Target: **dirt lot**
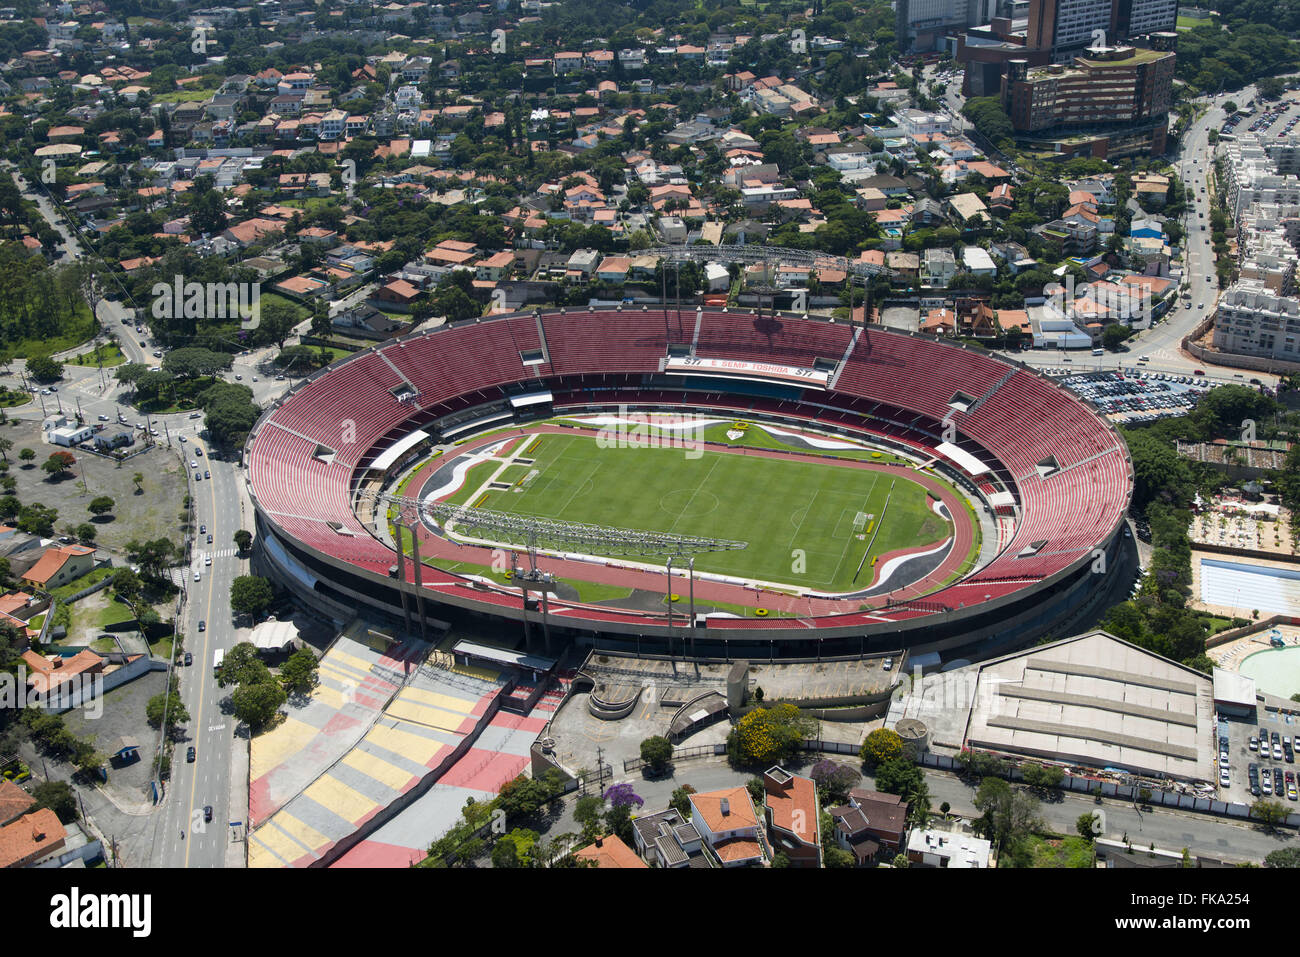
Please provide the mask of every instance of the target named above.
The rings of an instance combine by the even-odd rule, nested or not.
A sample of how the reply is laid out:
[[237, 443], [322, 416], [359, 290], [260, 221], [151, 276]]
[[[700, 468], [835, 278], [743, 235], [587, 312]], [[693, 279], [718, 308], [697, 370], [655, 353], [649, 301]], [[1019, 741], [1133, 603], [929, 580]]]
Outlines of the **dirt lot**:
[[[77, 461], [71, 475], [53, 483], [40, 466], [60, 447], [45, 443], [38, 423], [24, 422], [0, 427], [0, 435], [14, 443], [8, 454], [11, 475], [18, 481], [16, 495], [24, 505], [38, 502], [58, 510], [55, 531], [61, 535], [67, 527], [90, 521], [97, 529], [96, 545], [121, 555], [126, 542], [135, 539], [144, 540], [167, 536], [180, 544], [179, 517], [185, 492], [185, 480], [179, 456], [163, 445], [121, 463], [76, 449], [71, 450]], [[104, 494], [114, 499], [115, 511], [95, 520], [86, 509], [90, 500]], [[33, 448], [37, 457], [30, 463], [22, 463], [18, 457], [23, 448]], [[139, 492], [131, 479], [138, 472], [144, 475]]]

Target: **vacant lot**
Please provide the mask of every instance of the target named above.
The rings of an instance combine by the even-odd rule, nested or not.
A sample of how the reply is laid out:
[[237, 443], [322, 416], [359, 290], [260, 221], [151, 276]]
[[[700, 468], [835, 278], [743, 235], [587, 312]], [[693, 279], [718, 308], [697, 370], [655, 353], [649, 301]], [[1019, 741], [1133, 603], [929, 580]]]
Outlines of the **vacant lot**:
[[[75, 449], [76, 464], [69, 476], [54, 482], [40, 466], [60, 447], [45, 443], [38, 423], [24, 422], [0, 427], [0, 435], [13, 443], [7, 455], [11, 467], [8, 473], [18, 481], [15, 493], [23, 505], [39, 503], [58, 510], [55, 531], [61, 535], [67, 527], [89, 522], [97, 529], [96, 544], [121, 556], [127, 541], [169, 537], [180, 544], [179, 517], [185, 493], [185, 479], [178, 456], [164, 445], [120, 463]], [[95, 497], [107, 495], [115, 501], [114, 512], [95, 519], [86, 508]], [[29, 464], [18, 459], [23, 448], [31, 448], [37, 455]], [[143, 474], [139, 490], [132, 480], [136, 473]]]

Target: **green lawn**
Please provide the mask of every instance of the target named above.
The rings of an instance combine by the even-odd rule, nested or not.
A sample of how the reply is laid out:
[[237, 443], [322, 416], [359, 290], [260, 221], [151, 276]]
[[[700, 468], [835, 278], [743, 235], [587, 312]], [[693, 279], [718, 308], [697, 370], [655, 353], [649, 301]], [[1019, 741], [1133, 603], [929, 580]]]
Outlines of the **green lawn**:
[[109, 566], [104, 566], [92, 570], [85, 575], [53, 590], [51, 594], [60, 602], [66, 602], [69, 597], [95, 584], [113, 574], [117, 570]]
[[81, 354], [69, 360], [67, 364], [82, 366], [98, 367], [102, 362], [102, 367], [111, 367], [119, 365], [125, 362], [125, 357], [116, 343], [109, 343], [89, 352]]
[[[588, 435], [544, 435], [531, 454], [540, 473], [522, 488], [487, 493], [481, 507], [547, 518], [641, 530], [747, 541], [746, 549], [700, 555], [695, 563], [698, 570], [841, 592], [869, 583], [871, 558], [899, 548], [938, 542], [951, 534], [951, 526], [929, 510], [926, 491], [902, 472], [876, 473], [839, 465], [707, 451], [696, 453], [677, 448], [602, 448]], [[470, 476], [464, 498], [484, 480], [478, 466]], [[868, 526], [855, 533], [853, 520], [860, 511], [872, 517]], [[874, 523], [885, 517], [864, 561]]]
[[[1078, 836], [1047, 836], [1036, 834], [1027, 837], [1033, 861], [1027, 865], [1034, 868], [1092, 868], [1095, 864], [1095, 851], [1090, 841]], [[999, 867], [1014, 867], [1009, 854], [1004, 854], [999, 863]]]

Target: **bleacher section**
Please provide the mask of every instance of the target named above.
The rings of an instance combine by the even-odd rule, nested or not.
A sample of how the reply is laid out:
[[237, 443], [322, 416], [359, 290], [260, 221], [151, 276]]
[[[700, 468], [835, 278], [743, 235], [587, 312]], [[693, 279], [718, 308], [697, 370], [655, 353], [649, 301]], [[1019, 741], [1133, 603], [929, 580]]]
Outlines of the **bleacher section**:
[[465, 737], [476, 728], [492, 697], [499, 693], [505, 681], [493, 670], [478, 676], [455, 675], [436, 669], [418, 667], [360, 739], [252, 831], [249, 837], [249, 867], [304, 867], [318, 861], [340, 841], [355, 834], [361, 827], [432, 773], [448, 771], [455, 763], [442, 767]]

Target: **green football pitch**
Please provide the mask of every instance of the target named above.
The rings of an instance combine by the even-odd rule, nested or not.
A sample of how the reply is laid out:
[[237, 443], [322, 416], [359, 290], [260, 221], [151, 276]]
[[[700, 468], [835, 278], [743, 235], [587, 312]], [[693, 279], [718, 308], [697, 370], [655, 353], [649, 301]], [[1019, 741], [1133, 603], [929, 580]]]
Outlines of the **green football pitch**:
[[926, 490], [897, 469], [873, 470], [786, 458], [672, 448], [602, 448], [592, 436], [547, 434], [537, 438], [528, 455], [534, 462], [522, 470], [513, 466], [501, 478], [513, 486], [467, 497], [483, 508], [547, 519], [748, 542], [746, 549], [697, 555], [696, 570], [807, 589], [841, 592], [864, 587], [872, 581], [871, 559], [896, 549], [936, 543], [950, 536], [952, 526], [929, 508]]

